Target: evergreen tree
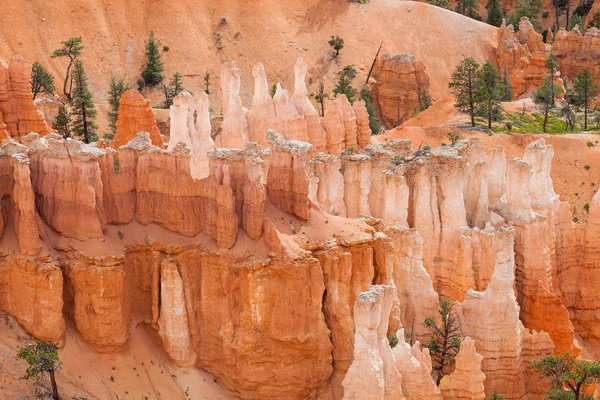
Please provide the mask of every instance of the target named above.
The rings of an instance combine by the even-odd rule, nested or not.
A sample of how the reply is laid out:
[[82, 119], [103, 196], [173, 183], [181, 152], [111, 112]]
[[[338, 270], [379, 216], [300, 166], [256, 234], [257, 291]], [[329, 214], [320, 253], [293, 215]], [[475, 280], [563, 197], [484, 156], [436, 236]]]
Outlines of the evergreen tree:
[[182, 75], [177, 71], [172, 77], [170, 82], [168, 86], [164, 83], [160, 86], [159, 90], [162, 92], [165, 97], [165, 102], [163, 107], [168, 108], [173, 104], [173, 99], [180, 93], [184, 90], [182, 80]]
[[352, 88], [351, 80], [343, 72], [339, 74], [339, 79], [333, 90], [333, 92], [336, 96], [340, 94], [344, 94], [347, 98], [350, 103], [353, 104], [355, 99], [356, 93], [356, 89]]
[[537, 31], [541, 31], [541, 26], [537, 19], [542, 15], [542, 0], [519, 0], [516, 5], [512, 15], [510, 17], [508, 22], [514, 26], [515, 31], [518, 31], [519, 27], [519, 23], [522, 17], [528, 17], [530, 21], [534, 27]]
[[594, 102], [598, 95], [599, 88], [595, 83], [590, 71], [586, 68], [585, 70], [578, 74], [574, 80], [574, 103], [584, 109], [584, 129], [587, 130], [588, 124], [588, 116], [590, 109], [590, 104]]
[[512, 84], [510, 80], [509, 74], [507, 69], [505, 65], [504, 69], [502, 81], [503, 82], [503, 86], [504, 94], [502, 100], [505, 101], [511, 101], [514, 95], [514, 92]]
[[475, 115], [476, 99], [477, 81], [479, 65], [473, 58], [469, 57], [470, 58], [463, 59], [452, 74], [452, 78], [449, 87], [456, 100], [455, 107], [461, 111], [469, 113], [471, 120], [471, 125], [475, 127]]
[[552, 106], [553, 99], [554, 93], [559, 89], [547, 76], [543, 82], [541, 86], [533, 93], [533, 99], [534, 103], [540, 105], [544, 114], [543, 128], [543, 132], [545, 133], [547, 124], [549, 111]]
[[59, 395], [55, 375], [55, 371], [63, 365], [58, 354], [58, 345], [41, 341], [37, 341], [36, 344], [29, 345], [20, 349], [17, 355], [17, 358], [25, 360], [29, 365], [26, 371], [25, 379], [35, 378], [39, 379], [44, 373], [48, 373], [50, 377], [52, 389], [52, 398], [55, 400], [59, 400]]
[[69, 63], [66, 70], [65, 78], [63, 88], [63, 92], [69, 101], [73, 100], [71, 95], [73, 83], [73, 78], [70, 72], [77, 58], [82, 54], [84, 47], [82, 44], [82, 37], [73, 37], [68, 40], [60, 43], [64, 46], [54, 51], [51, 56], [52, 58], [65, 57], [69, 57]]
[[109, 84], [108, 100], [110, 108], [107, 113], [109, 122], [109, 133], [105, 137], [112, 139], [116, 133], [116, 123], [118, 119], [118, 112], [120, 104], [120, 99], [123, 93], [131, 88], [127, 82], [126, 75], [124, 74], [120, 75], [113, 73]]
[[35, 62], [32, 66], [32, 72], [30, 82], [31, 86], [31, 90], [33, 94], [34, 101], [39, 93], [45, 93], [49, 95], [53, 95], [56, 90], [54, 83], [54, 77], [50, 74], [46, 68], [42, 66], [39, 62]]
[[572, 88], [569, 87], [568, 82], [566, 76], [564, 80], [564, 85], [566, 89], [566, 92], [564, 97], [564, 101], [563, 105], [560, 110], [561, 114], [564, 116], [565, 120], [566, 129], [573, 131], [575, 126], [576, 116], [573, 110], [573, 106], [574, 94]]
[[376, 108], [373, 103], [373, 100], [368, 90], [366, 88], [361, 90], [360, 97], [364, 100], [365, 104], [369, 117], [369, 126], [371, 131], [374, 136], [380, 133], [381, 127], [377, 116], [377, 112]]
[[481, 20], [481, 16], [478, 13], [479, 5], [478, 0], [457, 0], [456, 12], [469, 17], [476, 20]]
[[272, 96], [273, 98], [277, 90], [277, 85], [278, 84], [274, 83], [271, 88], [270, 91], [271, 98]]
[[427, 90], [423, 89], [419, 92], [419, 95], [420, 111], [423, 111], [433, 105], [432, 100]]
[[52, 127], [55, 131], [65, 138], [71, 138], [71, 126], [72, 120], [69, 112], [65, 104], [60, 104], [57, 116], [54, 121]]
[[209, 91], [210, 83], [210, 74], [211, 73], [207, 72], [206, 73], [203, 79], [204, 79], [205, 87], [205, 92], [206, 94], [210, 94], [210, 89]]
[[439, 7], [444, 8], [450, 10], [451, 8], [451, 6], [448, 0], [427, 0], [429, 4]]
[[91, 93], [88, 87], [88, 81], [84, 66], [80, 60], [76, 60], [74, 64], [73, 77], [74, 82], [73, 95], [73, 108], [71, 112], [73, 119], [73, 133], [83, 138], [85, 144], [97, 140], [96, 131], [98, 127], [95, 122], [97, 114]]
[[573, 15], [570, 20], [569, 23], [567, 30], [570, 31], [575, 28], [576, 25], [577, 27], [580, 32], [584, 32], [583, 20], [581, 16], [578, 14], [573, 14]]
[[486, 22], [491, 25], [498, 27], [500, 26], [504, 17], [504, 14], [501, 3], [501, 0], [489, 0], [486, 6], [487, 12], [487, 18]]
[[501, 102], [504, 95], [504, 91], [502, 83], [498, 75], [496, 68], [488, 61], [482, 67], [478, 72], [476, 98], [478, 114], [486, 117], [488, 121], [488, 128], [492, 129], [492, 121], [501, 119], [502, 113], [502, 109]]
[[335, 50], [335, 54], [336, 58], [339, 54], [339, 52], [344, 46], [344, 41], [341, 37], [337, 36], [331, 36], [331, 40], [328, 41], [329, 45]]
[[541, 378], [547, 378], [551, 380], [551, 387], [547, 394], [546, 399], [553, 400], [565, 400], [569, 399], [580, 400], [594, 400], [593, 394], [585, 394], [586, 390], [592, 385], [596, 383], [600, 383], [600, 362], [587, 361], [578, 359], [573, 355], [565, 352], [559, 355], [551, 355], [544, 357], [540, 360], [533, 361], [530, 367], [539, 371]]
[[432, 363], [432, 373], [435, 377], [437, 386], [441, 380], [448, 372], [448, 368], [454, 364], [456, 355], [458, 354], [462, 340], [462, 336], [460, 322], [457, 315], [453, 309], [453, 304], [449, 298], [441, 297], [439, 303], [440, 308], [438, 311], [441, 323], [440, 325], [432, 318], [426, 318], [425, 325], [433, 330], [431, 340], [424, 346], [429, 349]]
[[145, 43], [145, 52], [146, 60], [142, 76], [145, 84], [153, 86], [163, 81], [164, 75], [163, 76], [164, 66], [161, 58], [161, 54], [159, 50], [160, 46], [160, 42], [156, 39], [153, 31], [150, 31], [148, 39]]
[[325, 99], [329, 97], [329, 95], [325, 90], [324, 84], [322, 79], [320, 79], [318, 84], [317, 87], [317, 92], [315, 96], [315, 100], [319, 103], [320, 107], [320, 114], [322, 118], [324, 115], [324, 103]]
[[488, 400], [505, 400], [504, 396], [500, 394], [493, 393], [489, 398]]

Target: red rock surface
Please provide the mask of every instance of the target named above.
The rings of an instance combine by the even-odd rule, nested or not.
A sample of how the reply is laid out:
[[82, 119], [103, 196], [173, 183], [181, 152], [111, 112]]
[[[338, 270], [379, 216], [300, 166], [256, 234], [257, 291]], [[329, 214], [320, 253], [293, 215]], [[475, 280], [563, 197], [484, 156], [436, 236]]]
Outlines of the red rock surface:
[[132, 140], [141, 132], [148, 132], [150, 135], [150, 139], [153, 145], [159, 147], [163, 147], [162, 139], [149, 103], [136, 90], [128, 90], [121, 96], [116, 125], [117, 130], [114, 138], [111, 143], [111, 147], [116, 149]]

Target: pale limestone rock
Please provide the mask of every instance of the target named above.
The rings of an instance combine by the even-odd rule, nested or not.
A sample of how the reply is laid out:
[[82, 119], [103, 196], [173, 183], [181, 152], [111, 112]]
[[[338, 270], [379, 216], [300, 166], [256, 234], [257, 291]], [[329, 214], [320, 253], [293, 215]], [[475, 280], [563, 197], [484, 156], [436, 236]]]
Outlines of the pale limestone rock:
[[396, 335], [399, 341], [397, 345], [393, 350], [396, 366], [402, 377], [402, 389], [407, 400], [441, 400], [440, 390], [436, 385], [431, 376], [432, 364], [427, 347], [421, 350], [418, 340], [412, 347], [404, 340], [405, 334], [404, 329], [400, 329]]
[[303, 116], [306, 122], [308, 142], [312, 143], [315, 152], [322, 152], [326, 150], [326, 140], [325, 133], [322, 127], [318, 113], [308, 96], [305, 80], [308, 67], [301, 57], [299, 57], [294, 67], [295, 81], [294, 92], [290, 102], [293, 104], [299, 114]]
[[485, 376], [481, 370], [481, 364], [483, 357], [477, 354], [474, 341], [466, 336], [460, 346], [460, 350], [455, 359], [455, 369], [453, 373], [442, 378], [440, 384], [443, 400], [460, 400], [464, 399], [477, 400], [485, 400], [484, 386]]
[[179, 143], [183, 143], [190, 149], [192, 148], [192, 144], [190, 128], [193, 128], [193, 98], [189, 92], [180, 92], [173, 100], [173, 104], [170, 108], [170, 138], [167, 150], [172, 151]]
[[398, 371], [393, 353], [388, 343], [387, 334], [388, 321], [394, 295], [393, 288], [383, 285], [371, 287], [368, 291], [361, 293], [356, 300], [354, 315], [356, 330], [354, 344], [354, 360], [343, 381], [344, 393], [344, 399], [367, 399], [371, 400], [382, 399], [404, 399], [401, 386], [402, 378]]
[[218, 147], [226, 148], [241, 149], [248, 140], [248, 127], [246, 117], [246, 113], [239, 94], [240, 88], [241, 71], [236, 66], [234, 62], [223, 63], [221, 70], [221, 87], [223, 98], [223, 121], [221, 134], [218, 138]]
[[193, 103], [196, 116], [196, 122], [195, 127], [191, 132], [191, 142], [192, 156], [190, 160], [190, 172], [193, 178], [199, 180], [209, 177], [209, 163], [207, 153], [214, 148], [214, 142], [211, 137], [211, 129], [209, 111], [209, 101], [208, 97], [205, 93], [201, 92], [194, 96]]
[[320, 206], [322, 210], [330, 214], [342, 216], [348, 216], [344, 199], [345, 190], [344, 175], [340, 172], [341, 168], [341, 160], [332, 155], [328, 154], [318, 153], [311, 161], [311, 166], [315, 177], [317, 181], [315, 193], [316, 203]]
[[198, 357], [191, 347], [191, 340], [188, 325], [188, 317], [185, 305], [186, 301], [184, 293], [184, 284], [175, 264], [165, 258], [160, 265], [160, 300], [160, 315], [158, 320], [159, 334], [163, 343], [163, 347], [168, 355], [178, 366], [187, 367], [194, 366]]
[[281, 135], [287, 140], [296, 140], [304, 142], [309, 142], [306, 122], [303, 116], [299, 114], [293, 104], [291, 104], [288, 91], [282, 88], [281, 84], [278, 81], [276, 91], [273, 97], [273, 101], [277, 118], [281, 126]]
[[269, 93], [269, 88], [266, 75], [263, 64], [259, 62], [253, 67], [252, 73], [255, 80], [253, 101], [252, 106], [247, 116], [249, 140], [257, 143], [265, 147], [268, 143], [266, 135], [269, 129], [280, 131], [281, 127], [276, 115], [274, 106], [273, 99]]

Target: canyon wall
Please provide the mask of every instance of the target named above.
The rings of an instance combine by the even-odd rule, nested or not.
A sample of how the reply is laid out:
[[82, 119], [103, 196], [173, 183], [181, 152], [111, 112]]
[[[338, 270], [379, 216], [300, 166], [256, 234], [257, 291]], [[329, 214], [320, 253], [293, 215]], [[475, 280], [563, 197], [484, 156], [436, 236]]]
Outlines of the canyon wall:
[[[32, 336], [63, 344], [66, 318], [70, 318], [86, 343], [97, 352], [120, 352], [128, 346], [131, 324], [144, 323], [156, 331], [165, 352], [177, 366], [204, 368], [235, 396], [247, 399], [281, 398], [416, 399], [477, 398], [499, 392], [507, 399], [540, 399], [549, 385], [528, 368], [531, 361], [554, 352], [579, 353], [577, 334], [593, 352], [600, 339], [595, 322], [599, 308], [596, 273], [596, 217], [600, 212], [600, 195], [593, 198], [588, 225], [572, 224], [568, 206], [554, 193], [550, 172], [554, 150], [541, 139], [527, 146], [522, 159], [507, 159], [501, 146], [486, 152], [477, 138], [434, 149], [413, 150], [408, 139], [370, 145], [365, 137], [362, 104], [351, 105], [343, 95], [328, 103], [322, 119], [309, 104], [304, 83], [306, 67], [300, 59], [296, 65], [296, 85], [292, 97], [280, 86], [270, 99], [262, 65], [255, 66], [256, 101], [250, 110], [244, 109], [238, 93], [240, 74], [233, 63], [224, 64], [222, 91], [227, 102], [223, 131], [212, 139], [206, 95], [179, 94], [171, 108], [171, 139], [165, 149], [153, 144], [151, 132], [139, 132], [124, 145], [101, 148], [51, 134], [33, 133], [5, 140], [0, 150], [0, 310], [12, 314]], [[431, 377], [432, 364], [428, 351], [422, 347], [432, 334], [424, 319], [436, 316], [441, 295], [455, 302], [465, 338], [454, 371], [437, 387]], [[135, 91], [117, 126], [129, 126], [125, 138], [137, 130], [155, 126]], [[392, 350], [387, 335], [395, 332], [400, 343]]]

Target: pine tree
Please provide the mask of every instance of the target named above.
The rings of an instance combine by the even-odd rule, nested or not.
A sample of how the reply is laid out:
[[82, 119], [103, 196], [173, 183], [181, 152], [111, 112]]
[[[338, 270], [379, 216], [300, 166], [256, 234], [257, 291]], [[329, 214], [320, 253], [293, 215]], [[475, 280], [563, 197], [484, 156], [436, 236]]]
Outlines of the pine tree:
[[33, 94], [34, 101], [39, 93], [45, 93], [49, 95], [53, 95], [56, 90], [54, 83], [54, 77], [50, 74], [46, 68], [42, 66], [39, 62], [35, 62], [32, 66], [32, 71], [30, 83], [31, 85], [31, 90]]
[[356, 90], [352, 86], [351, 81], [343, 72], [339, 74], [339, 79], [333, 90], [332, 90], [335, 95], [344, 94], [347, 98], [350, 103], [353, 104], [355, 99], [356, 94]]
[[570, 31], [576, 27], [574, 26], [577, 26], [579, 31], [582, 32], [584, 31], [583, 22], [581, 15], [574, 13], [569, 22], [569, 26], [568, 26], [567, 30]]
[[420, 111], [423, 111], [432, 106], [432, 101], [431, 97], [426, 89], [422, 89], [419, 93], [419, 97]]
[[55, 131], [65, 138], [71, 138], [71, 126], [72, 120], [69, 112], [65, 104], [60, 104], [57, 116], [54, 121], [52, 127]]
[[492, 129], [492, 121], [501, 119], [502, 111], [501, 101], [504, 94], [504, 90], [496, 69], [488, 60], [479, 71], [477, 81], [476, 100], [477, 104], [478, 114], [486, 117], [488, 121], [488, 128]]
[[124, 92], [131, 89], [130, 85], [127, 83], [126, 74], [121, 75], [113, 73], [109, 84], [109, 91], [108, 93], [109, 97], [108, 101], [110, 107], [107, 113], [109, 122], [109, 134], [105, 135], [106, 138], [112, 139], [116, 133], [116, 123], [118, 119], [118, 112], [120, 104], [120, 98]]
[[438, 311], [440, 318], [440, 325], [432, 318], [426, 318], [425, 325], [433, 330], [431, 340], [424, 346], [429, 349], [432, 363], [432, 372], [435, 376], [437, 386], [439, 384], [444, 375], [448, 373], [447, 369], [454, 364], [456, 355], [458, 354], [462, 340], [462, 336], [460, 322], [457, 315], [453, 309], [453, 303], [447, 297], [441, 297], [439, 303], [440, 308]]
[[463, 59], [452, 74], [452, 78], [449, 87], [456, 100], [455, 107], [461, 111], [469, 113], [471, 120], [471, 125], [475, 127], [475, 114], [477, 81], [479, 65], [473, 58], [469, 57], [470, 58]]
[[561, 114], [564, 116], [565, 120], [566, 130], [571, 129], [569, 130], [573, 131], [575, 126], [576, 116], [573, 110], [573, 106], [574, 96], [573, 89], [569, 87], [568, 81], [566, 76], [564, 80], [564, 85], [566, 89], [566, 93], [565, 93], [563, 105], [560, 110]]
[[65, 57], [69, 57], [69, 63], [66, 70], [65, 78], [63, 88], [63, 92], [69, 101], [73, 100], [71, 95], [73, 83], [73, 78], [70, 72], [77, 58], [82, 54], [84, 47], [82, 44], [82, 37], [73, 37], [68, 40], [60, 43], [64, 46], [54, 51], [51, 56], [52, 58]]
[[553, 99], [554, 93], [559, 89], [547, 76], [543, 81], [542, 85], [533, 93], [533, 99], [534, 103], [540, 105], [544, 114], [543, 128], [543, 132], [545, 133], [547, 124], [549, 111], [552, 106]]
[[542, 0], [519, 0], [516, 5], [512, 14], [509, 19], [509, 24], [512, 24], [515, 30], [518, 31], [519, 27], [519, 23], [522, 17], [528, 17], [530, 21], [536, 30], [537, 31], [541, 31], [541, 26], [537, 19], [542, 15]]
[[169, 85], [162, 83], [159, 89], [165, 97], [165, 102], [163, 107], [168, 108], [173, 104], [173, 99], [180, 93], [184, 90], [182, 80], [182, 75], [177, 71], [172, 77]]
[[45, 373], [48, 373], [50, 377], [52, 389], [52, 399], [59, 400], [59, 396], [58, 389], [55, 377], [55, 371], [62, 366], [62, 362], [59, 357], [58, 352], [58, 345], [37, 340], [36, 344], [29, 345], [20, 349], [17, 355], [17, 358], [25, 360], [29, 365], [26, 371], [25, 379], [35, 378], [37, 379]]
[[541, 360], [536, 360], [531, 363], [531, 368], [538, 370], [541, 378], [548, 378], [552, 382], [550, 390], [548, 391], [546, 399], [557, 400], [569, 399], [580, 400], [593, 400], [594, 396], [585, 393], [589, 387], [596, 383], [600, 383], [600, 362], [587, 361], [578, 359], [573, 355], [565, 352], [559, 355], [551, 355], [543, 357]]
[[489, 0], [486, 6], [487, 12], [487, 23], [494, 26], [499, 27], [504, 19], [504, 14], [501, 3], [501, 0]]
[[74, 64], [73, 77], [74, 82], [73, 95], [73, 108], [71, 112], [73, 119], [73, 133], [83, 138], [85, 144], [98, 139], [95, 131], [98, 127], [95, 122], [97, 112], [92, 98], [92, 94], [89, 90], [88, 85], [88, 81], [83, 64], [80, 60], [76, 60]]
[[476, 20], [481, 20], [481, 16], [478, 13], [479, 5], [478, 0], [457, 0], [456, 12]]
[[150, 31], [148, 40], [145, 44], [145, 52], [146, 60], [142, 76], [145, 84], [152, 86], [162, 82], [164, 75], [163, 76], [164, 67], [159, 49], [160, 47], [160, 42], [156, 39], [153, 31]]
[[341, 37], [337, 36], [331, 36], [331, 40], [328, 41], [329, 45], [335, 50], [335, 54], [336, 58], [339, 54], [339, 52], [344, 46], [344, 41]]
[[588, 116], [590, 109], [590, 105], [594, 102], [598, 95], [599, 87], [595, 83], [590, 70], [586, 68], [585, 70], [578, 74], [574, 80], [574, 101], [576, 105], [583, 107], [584, 113], [584, 129], [587, 130], [588, 124]]
[[505, 400], [504, 396], [500, 394], [493, 393], [489, 398], [488, 400]]
[[210, 94], [210, 89], [209, 91], [210, 83], [210, 73], [208, 72], [207, 71], [204, 77], [205, 88], [205, 92], [206, 94]]
[[377, 112], [376, 108], [373, 103], [373, 100], [368, 90], [366, 88], [361, 90], [360, 96], [364, 100], [365, 104], [369, 117], [369, 126], [371, 131], [374, 136], [380, 133], [381, 127], [377, 116]]
[[329, 95], [325, 90], [324, 84], [322, 79], [320, 79], [318, 84], [317, 87], [317, 92], [315, 95], [315, 100], [319, 103], [320, 107], [320, 113], [321, 117], [323, 117], [325, 112], [324, 109], [325, 109], [324, 105], [325, 99], [329, 97]]

